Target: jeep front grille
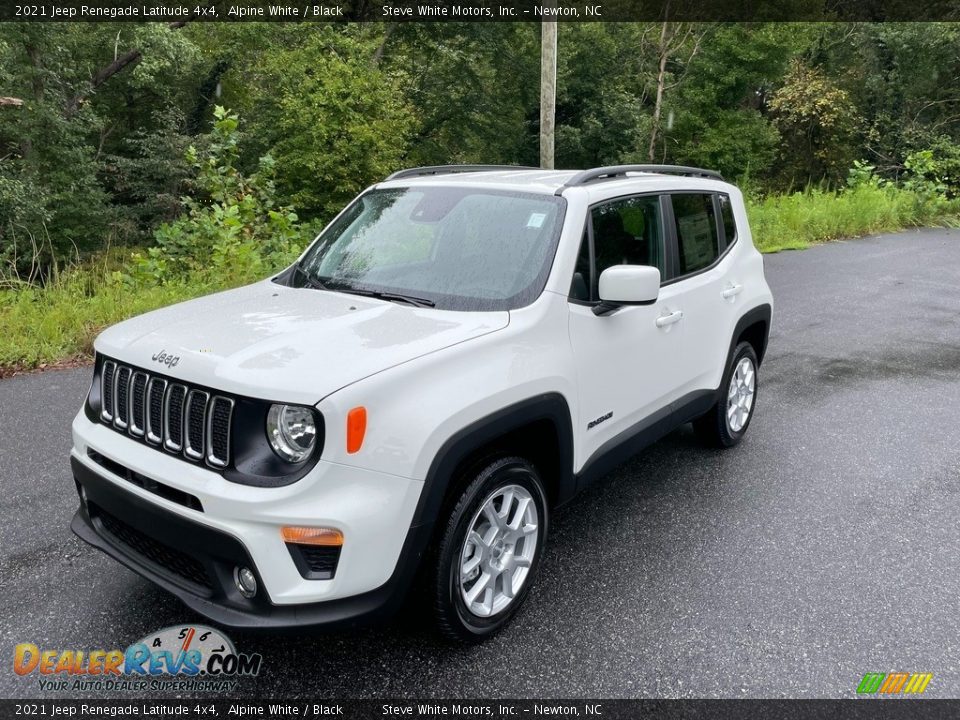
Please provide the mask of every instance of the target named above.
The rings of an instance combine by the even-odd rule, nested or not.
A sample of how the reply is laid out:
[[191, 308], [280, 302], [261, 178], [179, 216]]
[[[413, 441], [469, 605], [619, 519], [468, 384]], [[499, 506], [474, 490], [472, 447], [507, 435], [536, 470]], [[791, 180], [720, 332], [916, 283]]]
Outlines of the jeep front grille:
[[114, 393], [116, 397], [116, 406], [113, 413], [114, 417], [114, 426], [121, 430], [127, 430], [129, 423], [129, 384], [132, 373], [130, 367], [120, 366], [115, 374], [115, 386]]
[[107, 362], [103, 364], [102, 377], [102, 398], [103, 402], [101, 415], [101, 419], [106, 423], [111, 423], [113, 419], [114, 397], [114, 385], [116, 364], [112, 362]]
[[186, 421], [185, 444], [185, 454], [193, 460], [201, 460], [204, 456], [205, 431], [207, 419], [206, 415], [208, 394], [198, 390], [189, 390], [185, 414]]
[[150, 445], [217, 468], [227, 467], [230, 462], [231, 433], [234, 404], [233, 399], [152, 375], [145, 371], [104, 359], [101, 371], [101, 421], [115, 430], [141, 440]]

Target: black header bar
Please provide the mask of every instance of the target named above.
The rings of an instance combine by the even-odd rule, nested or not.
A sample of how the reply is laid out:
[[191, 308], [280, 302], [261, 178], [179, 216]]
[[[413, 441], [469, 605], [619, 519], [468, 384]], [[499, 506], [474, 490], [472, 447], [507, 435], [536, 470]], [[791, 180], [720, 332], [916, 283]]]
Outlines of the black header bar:
[[150, 22], [373, 22], [541, 22], [552, 19], [561, 22], [699, 21], [703, 22], [834, 21], [840, 22], [923, 21], [960, 21], [960, 0], [756, 0], [344, 0], [338, 3], [326, 0], [104, 0], [4, 0], [0, 5], [0, 21], [49, 22]]

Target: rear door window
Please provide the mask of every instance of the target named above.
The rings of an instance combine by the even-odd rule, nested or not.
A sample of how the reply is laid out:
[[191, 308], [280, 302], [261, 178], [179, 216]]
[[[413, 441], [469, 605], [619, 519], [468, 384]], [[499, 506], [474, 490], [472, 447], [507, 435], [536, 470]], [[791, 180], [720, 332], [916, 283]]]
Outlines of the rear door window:
[[717, 220], [715, 213], [712, 194], [685, 194], [671, 195], [677, 238], [677, 258], [679, 275], [687, 275], [706, 268], [718, 259], [720, 251]]

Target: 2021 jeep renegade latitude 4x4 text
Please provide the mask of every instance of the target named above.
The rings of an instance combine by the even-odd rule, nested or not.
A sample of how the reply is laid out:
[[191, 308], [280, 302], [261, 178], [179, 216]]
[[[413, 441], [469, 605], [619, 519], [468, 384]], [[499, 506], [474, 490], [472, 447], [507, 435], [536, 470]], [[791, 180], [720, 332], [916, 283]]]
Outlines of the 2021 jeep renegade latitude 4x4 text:
[[766, 348], [772, 305], [761, 256], [753, 245], [740, 192], [711, 171], [669, 166], [618, 166], [577, 172], [489, 166], [454, 166], [401, 171], [370, 188], [339, 214], [293, 266], [274, 278], [149, 313], [109, 328], [98, 337], [90, 395], [73, 423], [72, 467], [81, 502], [71, 526], [81, 538], [174, 594], [196, 612], [231, 627], [336, 626], [387, 613], [399, 606], [415, 578], [432, 604], [441, 631], [454, 638], [479, 641], [504, 625], [520, 606], [534, 581], [548, 532], [550, 512], [625, 458], [687, 421], [711, 444], [727, 448], [742, 440], [755, 408], [758, 370]]

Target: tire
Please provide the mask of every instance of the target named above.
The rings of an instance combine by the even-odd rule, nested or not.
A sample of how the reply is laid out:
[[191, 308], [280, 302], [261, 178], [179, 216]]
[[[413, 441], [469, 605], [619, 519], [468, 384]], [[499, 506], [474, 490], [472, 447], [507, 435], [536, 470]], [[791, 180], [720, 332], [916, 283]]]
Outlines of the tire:
[[[736, 346], [725, 372], [716, 404], [705, 414], [694, 421], [694, 429], [701, 440], [710, 447], [728, 448], [737, 445], [745, 435], [755, 410], [758, 385], [758, 360], [752, 345], [746, 342], [741, 342]], [[748, 366], [752, 372], [752, 377], [745, 385], [742, 381], [744, 376], [737, 374], [738, 369], [742, 370]], [[738, 410], [733, 413], [733, 419], [730, 418], [731, 411], [729, 403], [735, 391], [738, 396]]]
[[[536, 469], [521, 457], [505, 457], [491, 461], [470, 477], [468, 484], [452, 508], [431, 562], [429, 586], [433, 596], [433, 608], [438, 631], [448, 639], [460, 642], [477, 643], [489, 638], [506, 625], [524, 602], [536, 577], [548, 529], [548, 511], [545, 491]], [[495, 524], [491, 511], [501, 520]]]

